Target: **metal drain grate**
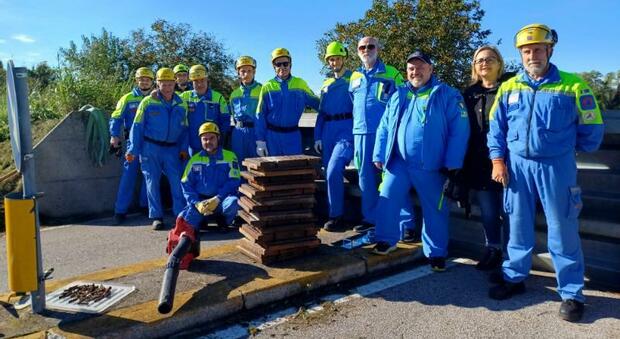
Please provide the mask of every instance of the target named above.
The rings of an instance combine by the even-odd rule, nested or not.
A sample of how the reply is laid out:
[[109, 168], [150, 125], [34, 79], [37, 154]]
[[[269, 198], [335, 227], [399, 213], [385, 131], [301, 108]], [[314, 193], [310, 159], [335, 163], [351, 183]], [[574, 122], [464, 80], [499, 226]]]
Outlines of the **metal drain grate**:
[[[107, 283], [87, 281], [75, 281], [57, 290], [46, 296], [46, 308], [50, 308], [67, 311], [90, 313], [102, 313], [110, 307], [118, 302], [135, 290], [135, 286], [130, 286], [111, 283]], [[103, 299], [98, 301], [92, 301], [86, 304], [69, 303], [70, 298], [59, 298], [65, 290], [77, 285], [89, 285], [93, 284], [106, 288], [111, 288], [109, 297]]]

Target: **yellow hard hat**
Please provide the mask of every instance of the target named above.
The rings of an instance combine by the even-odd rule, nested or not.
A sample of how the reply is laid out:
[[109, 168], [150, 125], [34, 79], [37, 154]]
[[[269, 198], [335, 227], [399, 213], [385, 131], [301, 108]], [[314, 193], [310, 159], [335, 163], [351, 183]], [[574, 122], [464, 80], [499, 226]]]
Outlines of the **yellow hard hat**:
[[251, 66], [255, 68], [256, 68], [256, 60], [250, 56], [240, 56], [236, 61], [235, 65], [236, 69], [238, 69], [243, 66]]
[[292, 61], [291, 55], [290, 54], [288, 50], [284, 48], [277, 48], [273, 50], [271, 54], [271, 58], [272, 64], [274, 60], [280, 57], [287, 57]]
[[334, 41], [327, 45], [325, 54], [324, 59], [327, 63], [328, 58], [332, 56], [340, 56], [345, 57], [349, 54], [343, 44], [337, 41]]
[[215, 123], [211, 122], [205, 122], [199, 127], [198, 136], [200, 136], [205, 133], [213, 133], [218, 135], [219, 137], [220, 133], [219, 127]]
[[160, 81], [175, 81], [175, 78], [173, 70], [169, 68], [163, 67], [165, 68], [160, 68], [157, 72], [157, 80]]
[[176, 65], [173, 70], [174, 72], [174, 74], [176, 74], [180, 72], [188, 72], [189, 70], [188, 66], [185, 66], [187, 65], [181, 63]]
[[519, 48], [525, 45], [539, 43], [554, 45], [558, 42], [558, 36], [556, 31], [543, 24], [531, 24], [525, 26], [519, 30], [516, 34], [514, 39], [516, 48]]
[[192, 81], [206, 78], [207, 76], [207, 70], [205, 66], [198, 64], [192, 66], [189, 71], [189, 79]]
[[136, 79], [142, 77], [147, 77], [151, 79], [154, 79], [154, 74], [152, 70], [146, 67], [141, 67], [137, 69], [135, 73], [135, 77]]

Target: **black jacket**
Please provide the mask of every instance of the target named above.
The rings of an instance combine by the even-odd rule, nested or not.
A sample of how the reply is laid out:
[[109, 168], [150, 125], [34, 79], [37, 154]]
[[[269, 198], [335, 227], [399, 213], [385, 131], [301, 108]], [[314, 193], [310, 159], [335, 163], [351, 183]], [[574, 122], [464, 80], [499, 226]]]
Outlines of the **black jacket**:
[[502, 185], [491, 180], [492, 164], [489, 155], [489, 150], [487, 146], [487, 134], [489, 130], [489, 123], [488, 119], [491, 107], [493, 104], [498, 88], [502, 81], [509, 79], [515, 73], [506, 73], [500, 79], [496, 87], [488, 89], [483, 87], [480, 82], [470, 86], [463, 93], [464, 100], [467, 108], [470, 125], [470, 135], [467, 152], [465, 157], [463, 169], [463, 179], [471, 189], [480, 190], [502, 190]]

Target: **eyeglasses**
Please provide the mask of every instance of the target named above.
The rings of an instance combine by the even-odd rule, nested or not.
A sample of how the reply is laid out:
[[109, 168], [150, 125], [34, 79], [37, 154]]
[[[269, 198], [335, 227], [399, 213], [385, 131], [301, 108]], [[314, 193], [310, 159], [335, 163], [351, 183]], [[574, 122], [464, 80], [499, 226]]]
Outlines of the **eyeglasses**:
[[485, 58], [479, 58], [475, 60], [475, 64], [479, 64], [478, 65], [485, 63], [489, 64], [493, 64], [497, 62], [497, 58], [493, 57], [489, 57]]
[[279, 68], [285, 67], [289, 67], [290, 63], [291, 62], [278, 62], [274, 63], [275, 66]]
[[369, 44], [367, 45], [362, 45], [358, 46], [358, 50], [361, 51], [369, 50], [374, 50], [376, 46], [373, 44]]

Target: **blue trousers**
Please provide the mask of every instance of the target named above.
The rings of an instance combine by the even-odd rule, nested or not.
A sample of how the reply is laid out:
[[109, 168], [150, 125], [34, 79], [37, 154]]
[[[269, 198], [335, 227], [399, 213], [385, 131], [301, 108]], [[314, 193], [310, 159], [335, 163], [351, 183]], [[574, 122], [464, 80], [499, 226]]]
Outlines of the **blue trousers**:
[[475, 192], [481, 211], [481, 220], [485, 236], [485, 242], [487, 247], [493, 247], [497, 249], [503, 249], [503, 245], [502, 238], [502, 230], [508, 228], [504, 226], [504, 222], [501, 216], [503, 211], [502, 204], [502, 192], [494, 190], [480, 190]]
[[208, 220], [209, 218], [213, 218], [219, 215], [223, 215], [228, 225], [232, 224], [233, 221], [237, 214], [239, 206], [238, 205], [238, 196], [228, 196], [222, 201], [216, 209], [213, 215], [207, 216], [200, 214], [193, 204], [187, 204], [180, 214], [179, 216], [183, 217], [198, 233], [201, 224], [204, 220]]
[[[354, 162], [358, 171], [359, 185], [361, 192], [361, 197], [362, 213], [364, 221], [374, 225], [377, 223], [375, 213], [379, 196], [379, 185], [381, 181], [381, 173], [374, 165], [372, 158], [376, 134], [354, 134]], [[413, 203], [408, 194], [405, 198], [401, 199], [402, 208], [399, 213], [401, 229], [414, 229], [413, 214]]]
[[245, 158], [250, 158], [257, 157], [256, 150], [256, 139], [255, 132], [254, 128], [246, 127], [239, 128], [235, 127], [232, 132], [232, 150], [236, 155], [240, 164]]
[[558, 292], [563, 300], [572, 299], [583, 302], [585, 299], [582, 292], [584, 284], [584, 262], [578, 230], [578, 216], [582, 207], [581, 190], [577, 183], [577, 171], [574, 153], [572, 152], [562, 156], [544, 159], [528, 159], [512, 154], [508, 156], [509, 183], [504, 195], [504, 207], [509, 219], [510, 231], [508, 246], [508, 258], [503, 264], [504, 279], [511, 282], [520, 282], [528, 276], [531, 266], [531, 259], [535, 243], [535, 225], [536, 199], [540, 200], [546, 217], [548, 237], [548, 247], [555, 270], [558, 287]]
[[[133, 199], [135, 185], [136, 179], [140, 170], [140, 165], [139, 161], [127, 162], [123, 157], [122, 162], [122, 167], [123, 167], [118, 190], [114, 210], [118, 214], [126, 214]], [[148, 203], [147, 201], [146, 184], [143, 177], [140, 184], [139, 205], [142, 207], [146, 207]]]
[[270, 156], [294, 155], [303, 154], [302, 150], [301, 133], [299, 130], [291, 132], [282, 133], [267, 129], [266, 138], [267, 148]]
[[443, 197], [443, 187], [446, 177], [437, 171], [430, 171], [412, 168], [399, 156], [394, 156], [386, 167], [377, 211], [376, 240], [386, 242], [393, 245], [400, 240], [399, 214], [403, 201], [408, 201], [409, 191], [413, 186], [418, 195], [422, 209], [423, 222], [422, 237], [424, 255], [428, 257], [446, 257], [449, 238], [448, 228], [449, 212], [449, 201]]
[[351, 140], [342, 139], [338, 140], [329, 137], [329, 133], [323, 133], [323, 141], [322, 159], [326, 174], [329, 209], [329, 218], [341, 217], [343, 215], [344, 197], [344, 180], [343, 180], [345, 168], [349, 164], [353, 157], [353, 145]]
[[149, 218], [163, 218], [163, 213], [161, 199], [160, 181], [162, 173], [166, 176], [169, 182], [172, 198], [174, 215], [178, 215], [185, 206], [185, 199], [183, 195], [180, 181], [182, 176], [181, 163], [177, 147], [171, 147], [161, 146], [148, 142], [144, 142], [142, 152], [140, 156], [140, 165], [146, 182], [149, 211]]

